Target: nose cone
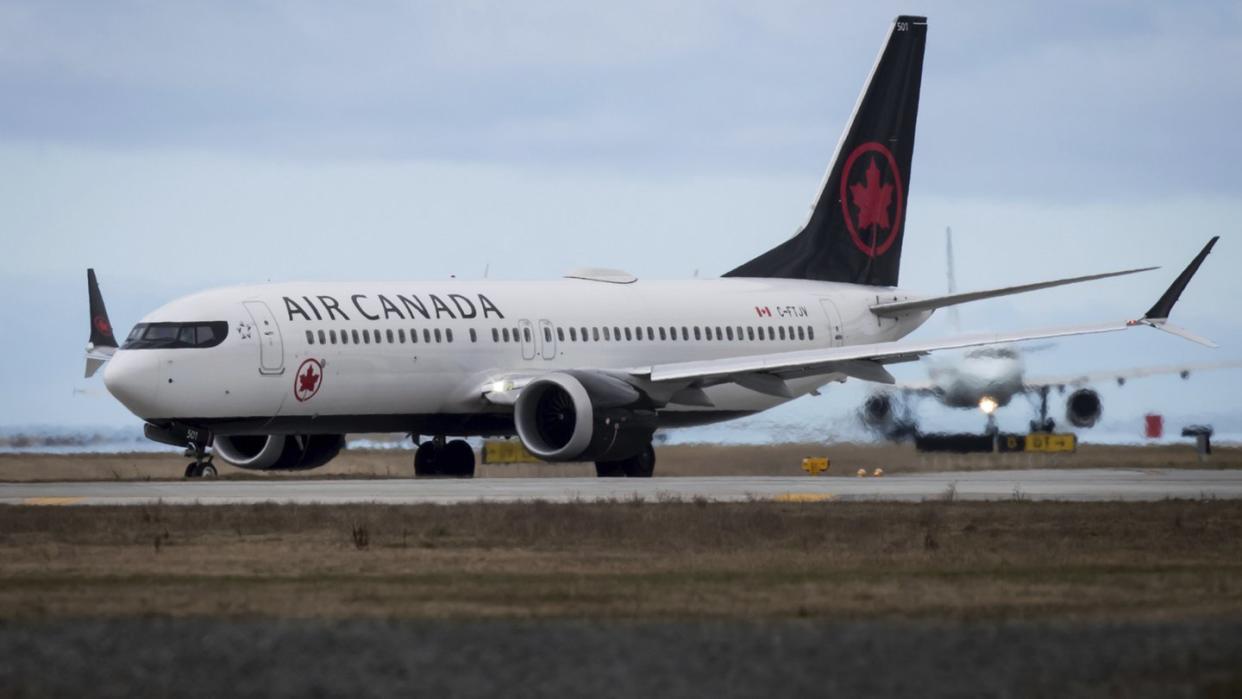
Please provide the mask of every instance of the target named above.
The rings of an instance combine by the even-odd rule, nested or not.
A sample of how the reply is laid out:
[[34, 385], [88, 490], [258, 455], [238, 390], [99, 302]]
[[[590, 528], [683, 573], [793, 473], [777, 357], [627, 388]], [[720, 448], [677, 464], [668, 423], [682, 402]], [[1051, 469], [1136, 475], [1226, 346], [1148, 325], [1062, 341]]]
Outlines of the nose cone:
[[120, 350], [116, 353], [104, 368], [104, 383], [109, 392], [128, 409], [136, 415], [143, 418], [159, 417], [155, 412], [155, 402], [158, 385], [157, 380], [158, 366], [154, 360], [145, 360], [141, 352]]

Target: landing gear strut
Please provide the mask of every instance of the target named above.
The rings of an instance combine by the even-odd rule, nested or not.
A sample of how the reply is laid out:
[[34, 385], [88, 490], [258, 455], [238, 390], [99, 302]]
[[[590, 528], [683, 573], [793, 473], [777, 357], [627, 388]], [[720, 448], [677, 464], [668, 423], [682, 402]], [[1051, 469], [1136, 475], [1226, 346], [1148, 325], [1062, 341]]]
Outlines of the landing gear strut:
[[597, 477], [608, 477], [649, 478], [653, 476], [655, 461], [654, 447], [649, 443], [637, 454], [625, 459], [610, 461], [595, 461]]
[[1043, 386], [1039, 388], [1040, 400], [1040, 416], [1038, 420], [1031, 421], [1029, 430], [1033, 433], [1053, 433], [1055, 429], [1055, 421], [1048, 416], [1048, 400], [1049, 386]]
[[191, 442], [185, 451], [184, 456], [195, 459], [187, 465], [184, 474], [184, 478], [213, 478], [217, 477], [217, 471], [212, 462], [213, 455], [207, 452], [204, 444], [197, 442]]
[[440, 477], [473, 478], [475, 470], [475, 458], [473, 449], [463, 440], [445, 441], [445, 436], [437, 436], [431, 440], [418, 445], [415, 455], [414, 464], [416, 477]]

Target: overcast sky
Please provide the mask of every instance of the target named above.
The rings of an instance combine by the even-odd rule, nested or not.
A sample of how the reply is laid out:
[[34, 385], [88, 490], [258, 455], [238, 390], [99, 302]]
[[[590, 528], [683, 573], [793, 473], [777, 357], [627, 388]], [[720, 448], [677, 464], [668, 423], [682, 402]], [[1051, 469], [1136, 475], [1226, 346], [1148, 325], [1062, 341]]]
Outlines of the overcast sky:
[[[647, 279], [717, 275], [788, 237], [802, 220], [863, 81], [895, 14], [927, 14], [930, 23], [907, 225], [902, 286], [936, 293], [944, 287], [943, 228], [955, 227], [961, 289], [1155, 264], [1166, 267], [1151, 274], [965, 307], [968, 329], [1009, 328], [1140, 314], [1212, 234], [1223, 239], [1177, 310], [1176, 320], [1223, 342], [1216, 353], [1157, 334], [1066, 341], [1029, 359], [1034, 374], [1242, 356], [1241, 268], [1242, 140], [1235, 137], [1242, 114], [1242, 4], [1169, 2], [1032, 3], [1028, 10], [991, 2], [849, 5], [821, 2], [469, 3], [321, 3], [292, 1], [260, 3], [0, 3], [0, 188], [0, 316], [8, 341], [0, 425], [134, 423], [133, 418], [80, 375], [86, 331], [85, 267], [96, 266], [116, 325], [122, 330], [175, 295], [215, 285], [257, 280], [473, 277], [540, 278], [582, 265], [621, 267]], [[1225, 421], [1242, 412], [1242, 376], [1235, 372], [1128, 387], [1104, 407], [1122, 429], [1148, 409]], [[775, 418], [826, 425], [844, 416], [862, 391], [852, 388], [785, 408]], [[919, 336], [949, 332], [937, 318]]]

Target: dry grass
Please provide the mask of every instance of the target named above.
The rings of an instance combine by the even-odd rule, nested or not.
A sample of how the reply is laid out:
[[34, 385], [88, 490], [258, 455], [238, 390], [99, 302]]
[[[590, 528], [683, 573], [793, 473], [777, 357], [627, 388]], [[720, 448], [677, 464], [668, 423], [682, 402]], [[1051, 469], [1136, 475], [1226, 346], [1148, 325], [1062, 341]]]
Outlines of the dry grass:
[[0, 619], [151, 615], [450, 618], [499, 617], [688, 618], [918, 618], [1153, 619], [1242, 617], [1242, 505], [1225, 501], [1093, 504], [942, 502], [921, 503], [734, 503], [477, 504], [446, 506], [258, 506], [91, 508], [0, 508]]
[[[888, 473], [964, 470], [1036, 468], [1242, 468], [1242, 447], [1220, 447], [1207, 464], [1200, 464], [1191, 445], [1136, 446], [1085, 445], [1074, 455], [969, 455], [919, 454], [909, 445], [861, 444], [805, 444], [761, 445], [677, 445], [657, 447], [657, 476], [721, 476], [802, 475], [801, 460], [807, 456], [826, 456], [832, 458], [831, 474], [849, 474], [860, 468], [882, 468]], [[0, 454], [0, 481], [169, 479], [181, 477], [187, 460], [178, 454]], [[308, 472], [261, 473], [243, 471], [218, 461], [221, 477], [294, 478], [319, 477], [409, 477], [412, 473], [412, 451], [399, 449], [347, 451], [321, 469]], [[592, 464], [543, 464], [479, 465], [478, 477], [582, 477], [595, 475]]]

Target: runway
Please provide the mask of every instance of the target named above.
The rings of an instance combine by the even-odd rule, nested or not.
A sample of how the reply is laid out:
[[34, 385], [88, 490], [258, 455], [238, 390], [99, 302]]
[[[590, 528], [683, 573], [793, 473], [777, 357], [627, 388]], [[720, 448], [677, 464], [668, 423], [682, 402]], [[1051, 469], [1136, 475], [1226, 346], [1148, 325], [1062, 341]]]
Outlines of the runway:
[[368, 479], [364, 480], [117, 481], [20, 483], [0, 483], [0, 505], [38, 505], [238, 504], [268, 502], [298, 504], [382, 503], [387, 504], [446, 504], [470, 502], [641, 500], [779, 501], [800, 502], [865, 500], [880, 501], [916, 501], [936, 499], [999, 500], [1019, 499], [1077, 501], [1242, 498], [1242, 471], [1093, 469], [1089, 470], [1026, 470], [951, 472], [873, 477], [744, 477], [624, 479], [569, 478], [502, 478], [463, 480]]

